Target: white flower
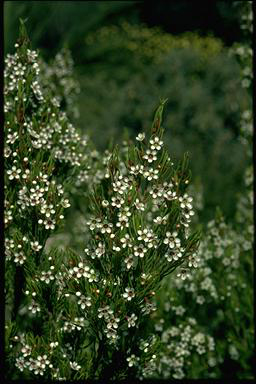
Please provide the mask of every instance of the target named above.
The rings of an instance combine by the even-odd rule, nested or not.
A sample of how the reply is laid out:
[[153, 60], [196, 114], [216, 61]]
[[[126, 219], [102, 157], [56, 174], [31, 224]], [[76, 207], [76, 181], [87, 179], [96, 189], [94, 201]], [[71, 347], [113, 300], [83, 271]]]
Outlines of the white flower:
[[124, 261], [126, 265], [126, 267], [128, 270], [132, 267], [134, 263], [134, 259], [132, 255], [128, 255], [125, 259]]
[[156, 151], [146, 150], [146, 154], [142, 157], [150, 163], [156, 160], [157, 160]]
[[[48, 207], [45, 203], [41, 208], [41, 210], [40, 210], [42, 214], [46, 214], [44, 215], [48, 218], [53, 214], [55, 213], [55, 209], [54, 211], [53, 206], [51, 203]], [[41, 195], [38, 195], [38, 197], [41, 197]]]
[[150, 169], [144, 172], [143, 174], [146, 179], [150, 181], [153, 179], [157, 180], [158, 178], [159, 169], [158, 171], [157, 169], [155, 170], [152, 168], [150, 168]]
[[[92, 305], [91, 300], [91, 298], [89, 297], [85, 297], [84, 295], [78, 295], [78, 291], [77, 293], [76, 291], [76, 295], [79, 296], [78, 305], [80, 305], [82, 309], [86, 309], [84, 308], [89, 307]], [[80, 291], [79, 293], [80, 294]]]
[[24, 357], [29, 356], [31, 354], [32, 348], [28, 345], [24, 345], [21, 350], [22, 353]]
[[140, 173], [141, 174], [142, 174], [144, 170], [144, 166], [142, 165], [138, 165], [134, 166], [130, 166], [130, 173], [136, 175]]
[[164, 225], [164, 218], [160, 217], [162, 216], [158, 216], [154, 219], [153, 220], [154, 223], [159, 225], [163, 223]]
[[120, 198], [113, 197], [111, 198], [112, 202], [111, 205], [115, 207], [120, 208], [123, 203], [124, 203], [124, 199]]
[[6, 146], [4, 149], [4, 157], [7, 158], [11, 155], [12, 152], [9, 146]]
[[143, 211], [145, 210], [145, 206], [144, 203], [140, 202], [138, 198], [137, 197], [134, 203], [135, 206], [138, 210]]
[[100, 228], [100, 232], [103, 234], [106, 233], [110, 234], [112, 232], [113, 224], [111, 223], [105, 223], [103, 224], [99, 224], [98, 227]]
[[54, 280], [54, 275], [53, 277], [52, 272], [50, 269], [48, 272], [42, 271], [42, 273], [40, 279], [40, 280], [46, 282], [44, 283], [49, 284], [51, 280]]
[[184, 248], [179, 248], [181, 249], [177, 250], [170, 249], [168, 253], [165, 254], [165, 256], [169, 262], [174, 261], [172, 260], [176, 261], [183, 256]]
[[30, 360], [26, 362], [26, 364], [27, 368], [31, 371], [35, 370], [37, 367], [36, 360], [30, 357], [29, 359]]
[[22, 372], [23, 372], [23, 371], [26, 366], [26, 362], [23, 356], [16, 358], [15, 366]]
[[110, 329], [112, 328], [117, 329], [118, 327], [118, 323], [120, 322], [120, 318], [118, 318], [112, 317], [108, 319], [107, 328]]
[[170, 201], [171, 200], [175, 200], [177, 199], [177, 195], [175, 191], [171, 189], [167, 189], [166, 187], [164, 194], [163, 195], [166, 199]]
[[25, 181], [27, 179], [30, 173], [30, 171], [31, 170], [27, 169], [26, 168], [25, 173], [22, 174], [22, 177]]
[[47, 359], [47, 355], [42, 355], [44, 356], [38, 356], [36, 360], [35, 360], [37, 367], [39, 367], [43, 369], [45, 369], [47, 364], [48, 366], [50, 363], [51, 362]]
[[125, 293], [123, 293], [123, 297], [129, 301], [131, 301], [131, 299], [135, 297], [134, 289], [132, 288], [126, 287], [125, 289]]
[[41, 248], [42, 250], [42, 246], [38, 243], [40, 242], [37, 241], [29, 243], [31, 244], [31, 248], [36, 252], [40, 251]]
[[168, 232], [166, 232], [166, 238], [164, 240], [164, 244], [168, 244], [169, 248], [180, 248], [181, 242], [179, 238], [178, 237], [177, 238], [178, 234], [176, 231], [172, 233]]
[[121, 250], [122, 249], [118, 246], [114, 244], [113, 245], [112, 249], [117, 252], [120, 252]]
[[182, 280], [185, 280], [188, 276], [187, 270], [182, 268], [181, 270], [177, 275], [177, 277], [181, 277]]
[[97, 282], [98, 281], [98, 277], [94, 270], [95, 269], [90, 269], [89, 273], [87, 274], [89, 274], [88, 279], [89, 282], [93, 282], [93, 281]]
[[87, 222], [87, 224], [89, 227], [92, 232], [95, 228], [97, 228], [99, 223], [101, 223], [101, 220], [98, 218], [94, 219], [93, 217], [93, 219]]
[[117, 335], [117, 331], [115, 329], [111, 328], [106, 328], [108, 329], [104, 329], [104, 331], [106, 334], [107, 338], [109, 338], [113, 340], [114, 341], [116, 341], [118, 337]]
[[66, 208], [70, 207], [70, 203], [68, 199], [64, 199], [61, 203], [64, 208]]
[[44, 220], [45, 229], [49, 229], [53, 230], [55, 227], [55, 222], [56, 224], [55, 220], [49, 219], [49, 218], [46, 220]]
[[41, 366], [36, 366], [34, 369], [34, 374], [36, 375], [40, 374], [42, 377], [44, 374], [44, 370], [46, 369]]
[[155, 303], [146, 302], [145, 306], [142, 306], [142, 313], [146, 315], [147, 314], [149, 314], [157, 309]]
[[113, 185], [113, 190], [119, 194], [123, 195], [124, 193], [132, 187], [132, 180], [127, 177], [122, 177], [124, 176], [120, 175], [118, 177], [112, 185]]
[[128, 228], [129, 226], [129, 217], [128, 219], [127, 215], [117, 215], [119, 216], [118, 221], [116, 225], [116, 226], [121, 228], [121, 229], [125, 227]]
[[24, 252], [17, 252], [19, 253], [14, 253], [15, 258], [14, 261], [16, 263], [20, 264], [20, 265], [24, 264], [25, 259], [26, 261], [26, 256], [22, 253]]
[[143, 258], [146, 252], [147, 252], [147, 248], [146, 248], [141, 244], [137, 246], [134, 246], [134, 255], [137, 257]]
[[188, 194], [184, 194], [184, 196], [183, 197], [179, 197], [180, 206], [181, 208], [185, 208], [192, 209], [193, 208], [191, 203], [193, 200], [193, 198], [188, 196]]
[[76, 370], [77, 371], [81, 369], [81, 368], [80, 364], [79, 366], [77, 362], [71, 362], [70, 360], [70, 365], [71, 369]]
[[156, 235], [154, 233], [151, 229], [145, 229], [143, 230], [138, 230], [138, 240], [143, 240], [146, 244], [148, 248], [152, 248], [154, 246], [155, 242], [157, 239]]
[[148, 353], [148, 347], [150, 346], [149, 342], [143, 340], [141, 343], [142, 344], [138, 347], [146, 353], [147, 351]]
[[41, 310], [38, 304], [33, 300], [32, 300], [31, 304], [28, 308], [31, 312], [32, 310], [32, 313], [40, 312]]
[[107, 306], [100, 308], [98, 308], [98, 318], [101, 318], [104, 317], [106, 321], [107, 320], [113, 315], [113, 311], [107, 304]]
[[139, 133], [136, 138], [137, 141], [143, 141], [145, 138], [145, 133]]
[[58, 341], [54, 342], [51, 342], [50, 344], [50, 348], [55, 348], [59, 345]]
[[128, 324], [128, 328], [133, 327], [136, 325], [136, 321], [138, 318], [134, 313], [129, 317], [127, 317]]
[[184, 307], [180, 305], [176, 307], [173, 307], [173, 309], [176, 314], [177, 315], [182, 316], [185, 312], [186, 311]]
[[74, 274], [76, 278], [81, 278], [82, 276], [84, 277], [88, 277], [88, 272], [90, 268], [87, 266], [82, 263], [84, 262], [79, 262], [77, 267], [75, 267], [69, 272], [73, 274]]
[[128, 366], [131, 367], [135, 365], [139, 360], [138, 356], [137, 358], [133, 353], [130, 357], [127, 357]]
[[8, 210], [4, 212], [4, 223], [7, 224], [11, 222], [13, 218], [12, 213], [12, 211], [10, 210]]
[[122, 248], [126, 248], [126, 246], [131, 247], [132, 247], [130, 236], [127, 234], [126, 233], [124, 237], [120, 239], [120, 241], [122, 244]]
[[189, 255], [188, 260], [188, 266], [191, 267], [197, 268], [199, 259], [194, 255]]
[[201, 305], [205, 302], [205, 298], [203, 296], [199, 295], [200, 296], [196, 296], [196, 302]]
[[150, 146], [152, 150], [160, 150], [163, 144], [163, 140], [162, 142], [159, 137], [155, 136], [154, 138], [150, 140]]
[[12, 166], [12, 169], [11, 170], [7, 170], [7, 174], [9, 175], [9, 180], [18, 179], [20, 178], [21, 169], [17, 169], [16, 166]]
[[12, 144], [17, 140], [19, 135], [17, 134], [19, 133], [15, 132], [12, 134], [11, 133], [7, 134], [7, 136], [6, 143], [9, 144], [9, 143]]
[[152, 195], [153, 199], [157, 199], [158, 197], [162, 197], [163, 193], [163, 192], [162, 188], [156, 187], [156, 186], [148, 192]]
[[105, 252], [105, 247], [104, 243], [100, 242], [99, 241], [98, 246], [95, 251], [97, 257], [100, 258]]
[[109, 206], [109, 202], [107, 200], [103, 200], [102, 202], [102, 206], [105, 207]]

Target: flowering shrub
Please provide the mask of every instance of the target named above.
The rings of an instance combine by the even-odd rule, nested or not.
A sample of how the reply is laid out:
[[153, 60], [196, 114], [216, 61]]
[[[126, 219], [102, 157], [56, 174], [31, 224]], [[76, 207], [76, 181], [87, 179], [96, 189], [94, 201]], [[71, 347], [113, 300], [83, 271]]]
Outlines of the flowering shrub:
[[[200, 244], [198, 232], [194, 231], [195, 226], [193, 205], [202, 210], [203, 200], [197, 193], [199, 185], [189, 185], [191, 177], [186, 156], [176, 165], [164, 145], [162, 118], [165, 99], [157, 109], [151, 128], [137, 133], [135, 140], [127, 138], [120, 147], [110, 145], [101, 156], [87, 136], [81, 135], [74, 125], [78, 116], [75, 108], [79, 87], [72, 73], [72, 59], [67, 49], [60, 52], [50, 64], [46, 64], [31, 47], [22, 21], [20, 37], [16, 45], [17, 52], [6, 57], [4, 94], [5, 98], [5, 218], [6, 376], [13, 379], [76, 380], [96, 379], [195, 378], [210, 378], [227, 377], [252, 378], [252, 339], [253, 335], [252, 310], [252, 167], [248, 168], [245, 177], [247, 191], [238, 199], [236, 221], [233, 226], [225, 220], [221, 212], [217, 211], [215, 219], [210, 221]], [[251, 112], [247, 107], [242, 116], [241, 129], [242, 141], [250, 158]], [[242, 57], [242, 53], [250, 55], [250, 49], [234, 49], [241, 57], [241, 62], [250, 65], [250, 60]], [[247, 91], [251, 89], [250, 81], [242, 84]], [[248, 70], [240, 72], [250, 80], [251, 75]], [[224, 370], [227, 364], [231, 373]], [[192, 194], [196, 196], [194, 204]]]
[[[246, 226], [246, 230], [242, 232], [240, 228], [234, 229], [225, 223], [223, 218], [220, 214], [216, 219], [208, 224], [208, 230], [200, 245], [198, 255], [198, 268], [190, 274], [185, 281], [173, 280], [167, 281], [164, 291], [169, 292], [161, 297], [161, 307], [156, 320], [155, 329], [163, 341], [160, 362], [158, 366], [158, 376], [180, 378], [186, 377], [197, 378], [219, 377], [227, 364], [233, 367], [233, 377], [248, 378], [252, 377], [251, 364], [253, 343], [252, 268], [252, 222]], [[193, 318], [193, 329], [203, 335], [200, 350], [193, 351], [193, 337], [189, 338], [186, 345], [183, 341], [183, 329], [188, 327], [192, 333], [190, 318]], [[171, 348], [165, 335], [172, 335], [173, 323], [177, 329], [177, 334], [181, 339], [172, 339]], [[211, 349], [206, 348], [207, 339], [211, 339]], [[180, 348], [174, 359], [172, 354], [175, 348]]]
[[[195, 266], [195, 255], [199, 241], [199, 233], [190, 233], [189, 224], [194, 213], [191, 203], [192, 199], [186, 192], [190, 178], [187, 155], [176, 167], [171, 160], [163, 144], [162, 114], [165, 101], [161, 102], [156, 112], [150, 135], [140, 133], [136, 138], [137, 144], [130, 145], [126, 153], [119, 154], [117, 147], [107, 153], [102, 164], [98, 164], [98, 173], [88, 165], [93, 158], [88, 155], [87, 140], [81, 137], [68, 118], [69, 102], [69, 93], [74, 88], [69, 79], [70, 72], [58, 65], [60, 60], [57, 55], [57, 64], [50, 67], [39, 61], [37, 52], [30, 50], [23, 21], [19, 37], [16, 54], [8, 56], [5, 62], [5, 178], [5, 189], [6, 309], [6, 349], [7, 371], [12, 378], [32, 378], [39, 375], [47, 379], [59, 379], [113, 378], [136, 377], [149, 368], [157, 357], [156, 352], [159, 347], [159, 340], [155, 335], [147, 332], [147, 318], [156, 308], [151, 300], [164, 277], [180, 267], [179, 277], [184, 278], [189, 270]], [[95, 182], [84, 191], [90, 213], [87, 224], [89, 232], [83, 253], [70, 249], [58, 250], [53, 245], [47, 248], [46, 243], [54, 232], [61, 230], [64, 210], [70, 206], [69, 196], [75, 195], [81, 184], [90, 180]], [[82, 177], [81, 172], [94, 171], [94, 178]], [[52, 78], [51, 87], [46, 86]]]
[[[43, 75], [47, 67], [39, 60], [37, 52], [30, 49], [29, 43], [23, 23], [21, 23], [20, 38], [15, 46], [17, 50], [14, 55], [8, 55], [5, 62], [4, 108], [5, 114], [5, 209], [4, 220], [5, 224], [6, 278], [5, 282], [7, 331], [6, 335], [8, 340], [14, 327], [20, 336], [13, 340], [23, 340], [23, 332], [28, 329], [33, 329], [38, 332], [38, 319], [34, 319], [37, 313], [44, 318], [45, 298], [48, 293], [44, 290], [42, 302], [37, 290], [31, 290], [31, 285], [34, 281], [41, 281], [47, 284], [52, 281], [56, 271], [57, 264], [52, 262], [51, 256], [45, 259], [44, 250], [47, 241], [52, 234], [61, 228], [64, 217], [64, 210], [70, 206], [68, 195], [71, 190], [71, 182], [75, 176], [79, 177], [79, 168], [83, 168], [87, 158], [87, 141], [81, 137], [69, 120], [65, 111], [70, 96], [67, 84], [70, 84], [69, 71], [59, 71], [53, 65], [52, 70]], [[51, 87], [47, 86], [50, 74], [56, 74], [56, 79], [52, 78]], [[14, 366], [13, 355], [11, 356], [11, 370]], [[11, 350], [12, 344], [8, 342], [6, 347]], [[61, 87], [66, 90], [61, 93], [57, 93]], [[21, 359], [17, 363], [21, 368]]]
[[[220, 211], [216, 211], [216, 218], [208, 223], [207, 230], [201, 241], [198, 254], [198, 268], [192, 272], [185, 281], [171, 279], [165, 282], [159, 311], [156, 316], [155, 330], [162, 341], [160, 355], [158, 362], [151, 373], [151, 377], [196, 378], [213, 378], [224, 377], [246, 379], [253, 378], [253, 338], [254, 334], [253, 319], [253, 257], [252, 253], [253, 233], [253, 205], [252, 166], [246, 169], [245, 176], [244, 193], [238, 196], [236, 215], [236, 220], [233, 225], [227, 223]], [[252, 69], [250, 39], [249, 44], [235, 45], [230, 52], [238, 54], [241, 65], [241, 80], [244, 86], [251, 91], [251, 80]], [[242, 115], [240, 136], [251, 161], [252, 124], [251, 111], [246, 109]], [[251, 10], [246, 1], [244, 5], [243, 21], [250, 32]], [[248, 70], [243, 71], [244, 64]]]

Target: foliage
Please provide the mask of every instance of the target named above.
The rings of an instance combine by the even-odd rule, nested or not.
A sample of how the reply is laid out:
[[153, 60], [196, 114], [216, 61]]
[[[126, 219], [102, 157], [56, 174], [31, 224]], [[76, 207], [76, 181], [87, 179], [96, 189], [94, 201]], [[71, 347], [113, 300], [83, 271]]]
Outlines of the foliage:
[[[186, 149], [191, 153], [192, 172], [199, 177], [204, 186], [203, 195], [205, 202], [205, 209], [199, 219], [205, 223], [213, 216], [216, 205], [221, 204], [221, 208], [229, 220], [233, 218], [236, 195], [243, 187], [243, 171], [247, 162], [244, 149], [238, 137], [241, 112], [249, 108], [249, 99], [239, 80], [240, 69], [234, 57], [230, 56], [226, 48], [222, 47], [219, 41], [213, 38], [200, 37], [194, 34], [189, 34], [177, 37], [168, 35], [158, 30], [126, 24], [121, 27], [105, 27], [87, 37], [88, 42], [86, 48], [87, 56], [93, 59], [87, 63], [88, 75], [81, 75], [81, 86], [83, 90], [80, 99], [80, 107], [86, 115], [86, 124], [99, 148], [104, 148], [107, 137], [111, 136], [120, 141], [122, 137], [121, 133], [125, 128], [130, 134], [144, 130], [151, 123], [151, 112], [154, 107], [155, 100], [161, 96], [168, 98], [166, 109], [166, 121], [169, 129], [165, 136], [167, 145], [173, 156], [179, 159]], [[104, 130], [108, 135], [99, 135]], [[147, 47], [151, 47], [149, 53]], [[80, 124], [84, 124], [81, 119]]]
[[[76, 107], [80, 86], [78, 79], [73, 76], [73, 61], [66, 46], [48, 65], [31, 47], [22, 20], [15, 54], [6, 57], [4, 74], [5, 150], [5, 295], [6, 305], [5, 316], [6, 378], [16, 379], [73, 380], [100, 379], [153, 379], [211, 378], [252, 379], [253, 333], [253, 263], [252, 259], [253, 219], [252, 165], [243, 172], [243, 188], [237, 197], [233, 223], [229, 222], [218, 208], [214, 220], [209, 221], [204, 231], [200, 214], [205, 215], [204, 203], [208, 204], [206, 181], [196, 177], [192, 185], [187, 154], [177, 163], [169, 154], [162, 124], [164, 107], [168, 126], [171, 120], [165, 106], [173, 105], [173, 96], [167, 92], [172, 80], [166, 74], [167, 63], [174, 79], [178, 78], [181, 84], [184, 79], [195, 87], [187, 100], [185, 91], [179, 99], [205, 110], [199, 99], [194, 100], [196, 86], [203, 75], [201, 92], [204, 96], [203, 83], [209, 81], [211, 92], [215, 92], [214, 84], [221, 80], [228, 79], [227, 104], [234, 101], [228, 95], [234, 84], [228, 72], [230, 63], [237, 58], [237, 83], [241, 82], [245, 99], [241, 103], [238, 97], [232, 113], [234, 134], [238, 136], [237, 145], [243, 151], [246, 164], [252, 161], [252, 108], [251, 103], [252, 55], [250, 36], [252, 15], [249, 2], [238, 2], [243, 12], [242, 20], [247, 37], [242, 45], [234, 44], [229, 57], [218, 43], [192, 35], [175, 38], [166, 36], [166, 41], [173, 45], [168, 52], [166, 44], [157, 51], [162, 32], [123, 24], [123, 34], [109, 28], [117, 48], [123, 45], [127, 53], [136, 52], [127, 56], [127, 69], [133, 69], [126, 84], [122, 63], [119, 74], [111, 84], [121, 97], [109, 101], [104, 127], [108, 124], [110, 112], [121, 109], [119, 128], [131, 124], [136, 132], [126, 131], [119, 146], [111, 143], [103, 153], [96, 150], [90, 138], [75, 127], [80, 116]], [[199, 120], [195, 123], [184, 107], [181, 116], [186, 118], [183, 123], [210, 141], [217, 133], [221, 118], [214, 122], [209, 121], [209, 135]], [[151, 112], [145, 107], [153, 105], [154, 90], [161, 86], [170, 97], [169, 103], [161, 99], [151, 124]], [[103, 73], [97, 65], [90, 75], [95, 84], [108, 76], [116, 65], [117, 56], [111, 64], [110, 55]], [[85, 115], [85, 128], [94, 127], [98, 110], [94, 110], [94, 119]], [[216, 111], [224, 116], [223, 100], [216, 92]], [[109, 48], [100, 35], [94, 37], [105, 53]], [[198, 47], [192, 52], [182, 46], [186, 41]], [[179, 77], [174, 70], [180, 67], [185, 74]], [[129, 44], [130, 34], [136, 43], [133, 49]], [[202, 236], [195, 228], [202, 228]], [[202, 160], [197, 152], [197, 163]], [[131, 108], [127, 100], [133, 101]]]
[[51, 59], [54, 55], [60, 51], [64, 44], [69, 44], [76, 61], [80, 63], [83, 61], [83, 53], [80, 48], [83, 43], [84, 35], [88, 31], [95, 29], [99, 25], [107, 24], [109, 19], [114, 20], [122, 14], [133, 13], [132, 9], [134, 8], [135, 1], [110, 1], [106, 2], [98, 1], [92, 2], [68, 1], [64, 3], [48, 1], [8, 1], [4, 3], [5, 36], [5, 53], [12, 53], [18, 30], [18, 24], [19, 18], [28, 20], [27, 28], [32, 40], [32, 47], [40, 47], [44, 55], [47, 59]]
[[[244, 190], [238, 198], [234, 224], [227, 224], [221, 212], [217, 210], [215, 220], [211, 220], [200, 244], [198, 255], [199, 260], [197, 269], [192, 272], [185, 282], [172, 279], [167, 280], [160, 297], [161, 307], [156, 316], [155, 330], [162, 341], [159, 363], [154, 367], [153, 377], [196, 378], [206, 378], [253, 379], [254, 326], [253, 319], [253, 228], [253, 181], [252, 166], [246, 169], [244, 176]], [[251, 50], [251, 38], [249, 33], [247, 41], [232, 48], [231, 53], [237, 55], [241, 66], [241, 83], [251, 92], [251, 77], [252, 73]], [[252, 120], [251, 109], [246, 109], [242, 114], [240, 135], [248, 157], [252, 157]], [[243, 25], [247, 25], [247, 32], [251, 30], [251, 10], [246, 4], [242, 4]]]
[[231, 3], [220, 1], [202, 4], [198, 7], [194, 7], [190, 0], [167, 3], [163, 0], [159, 0], [157, 4], [134, 1], [110, 1], [106, 2], [98, 1], [91, 2], [71, 1], [61, 2], [43, 1], [22, 1], [8, 1], [4, 3], [4, 25], [5, 53], [12, 53], [18, 30], [18, 18], [28, 19], [28, 31], [31, 38], [33, 47], [39, 47], [48, 58], [52, 58], [65, 42], [69, 43], [76, 64], [84, 64], [84, 52], [82, 46], [85, 34], [96, 30], [101, 26], [116, 24], [124, 20], [130, 23], [145, 23], [149, 27], [160, 25], [167, 32], [175, 35], [188, 31], [193, 31], [203, 35], [212, 34], [219, 37], [228, 45], [241, 39], [241, 35], [239, 27], [240, 10]]
[[[106, 26], [99, 29], [86, 35], [86, 46], [85, 52], [88, 63], [94, 63], [91, 70], [98, 72], [99, 69], [109, 70], [111, 65], [119, 67], [118, 72], [116, 76], [119, 81], [124, 80], [129, 75], [135, 71], [143, 70], [143, 67], [153, 62], [158, 63], [163, 57], [174, 49], [191, 49], [201, 52], [202, 60], [217, 55], [222, 51], [223, 47], [221, 40], [211, 37], [201, 37], [195, 33], [189, 32], [176, 36], [165, 33], [158, 27], [149, 28], [144, 25], [129, 24], [128, 22], [124, 22], [119, 25]], [[120, 71], [120, 67], [123, 67], [123, 72]]]
[[[64, 218], [63, 210], [71, 205], [66, 195], [76, 191], [71, 185], [81, 180], [79, 167], [88, 166], [87, 140], [82, 139], [63, 110], [69, 110], [69, 91], [76, 88], [70, 82], [69, 60], [48, 69], [44, 63], [38, 64], [36, 51], [31, 51], [23, 22], [21, 22], [20, 37], [16, 45], [17, 53], [6, 58], [5, 81], [5, 112], [6, 116], [5, 177], [6, 196], [5, 209], [6, 239], [6, 352], [7, 374], [16, 379], [29, 379], [39, 375], [47, 379], [62, 379], [113, 378], [136, 377], [144, 366], [150, 366], [160, 343], [156, 336], [147, 332], [147, 317], [155, 309], [151, 300], [164, 277], [182, 265], [180, 275], [182, 279], [192, 267], [199, 241], [199, 233], [190, 233], [189, 226], [193, 213], [191, 199], [186, 192], [190, 178], [187, 155], [176, 167], [163, 146], [162, 114], [165, 101], [161, 102], [156, 111], [150, 134], [141, 133], [135, 138], [139, 143], [130, 145], [120, 159], [118, 149], [113, 148], [101, 170], [102, 176], [89, 188], [87, 196], [91, 218], [87, 224], [91, 233], [83, 254], [69, 248], [61, 251], [51, 246], [49, 252], [45, 251], [46, 241], [50, 239], [50, 234], [59, 229]], [[48, 87], [49, 78], [56, 82]]]
[[[239, 226], [235, 229], [226, 224], [222, 216], [218, 215], [214, 221], [209, 222], [208, 229], [200, 246], [198, 268], [190, 274], [185, 282], [172, 279], [166, 282], [161, 299], [161, 308], [157, 314], [155, 329], [163, 341], [160, 362], [155, 373], [158, 377], [197, 378], [219, 378], [223, 373], [224, 377], [246, 379], [253, 378], [252, 366], [253, 344], [253, 307], [252, 303], [253, 287], [252, 246], [252, 219], [242, 231]], [[186, 328], [191, 332], [197, 330], [198, 343], [193, 341], [195, 337], [183, 334]], [[170, 336], [175, 336], [171, 343], [172, 347], [169, 346]], [[207, 344], [210, 339], [212, 347], [208, 350]], [[194, 346], [198, 347], [197, 352], [193, 351]]]

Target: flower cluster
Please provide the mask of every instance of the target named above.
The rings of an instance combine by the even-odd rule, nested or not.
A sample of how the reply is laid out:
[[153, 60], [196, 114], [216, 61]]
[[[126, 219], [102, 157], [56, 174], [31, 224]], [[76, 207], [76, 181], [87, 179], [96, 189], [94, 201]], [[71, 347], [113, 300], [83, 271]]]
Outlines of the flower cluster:
[[[37, 52], [30, 50], [23, 23], [21, 23], [21, 36], [16, 47], [18, 52], [7, 57], [5, 64], [5, 167], [6, 195], [5, 199], [6, 251], [7, 276], [17, 276], [17, 284], [21, 283], [17, 297], [14, 299], [12, 279], [7, 279], [6, 287], [10, 308], [7, 316], [11, 319], [8, 338], [12, 339], [12, 324], [18, 324], [25, 336], [25, 341], [21, 347], [14, 346], [16, 366], [21, 373], [26, 369], [26, 377], [42, 376], [47, 380], [68, 378], [72, 380], [84, 375], [99, 377], [107, 370], [114, 379], [122, 376], [122, 370], [143, 365], [148, 373], [156, 358], [157, 341], [154, 337], [148, 338], [143, 326], [145, 319], [156, 311], [154, 296], [164, 277], [179, 267], [192, 271], [197, 264], [196, 255], [200, 234], [188, 232], [193, 212], [191, 200], [186, 191], [189, 181], [188, 161], [186, 156], [176, 167], [171, 160], [163, 142], [162, 114], [165, 101], [157, 108], [150, 135], [142, 133], [136, 138], [138, 142], [127, 145], [120, 151], [116, 149], [106, 152], [101, 160], [97, 152], [88, 153], [91, 148], [86, 138], [79, 134], [69, 119], [71, 103], [69, 98], [75, 86], [69, 79], [70, 72], [62, 62], [64, 56], [58, 55], [52, 68], [47, 66], [39, 60]], [[52, 241], [54, 246], [54, 234], [64, 223], [64, 210], [69, 208], [75, 198], [78, 186], [86, 201], [85, 217], [86, 231], [82, 247], [59, 249], [48, 245]], [[121, 363], [111, 373], [109, 356], [120, 355]], [[68, 105], [67, 111], [63, 110], [63, 99]], [[46, 85], [55, 77], [57, 84]], [[27, 316], [27, 321], [20, 321], [21, 316]], [[72, 64], [66, 56], [69, 69]], [[138, 342], [138, 332], [143, 338]], [[82, 183], [89, 185], [83, 190]]]
[[[163, 378], [183, 379], [187, 376], [187, 367], [191, 362], [191, 356], [194, 352], [200, 355], [207, 353], [209, 366], [213, 367], [216, 362], [214, 338], [198, 330], [198, 324], [194, 318], [188, 318], [186, 322], [182, 321], [176, 326], [172, 326], [166, 329], [161, 335], [163, 346], [158, 358], [155, 363], [155, 368], [151, 375], [145, 375], [146, 378], [156, 374], [157, 370]], [[156, 329], [158, 332], [159, 329], [156, 323]]]

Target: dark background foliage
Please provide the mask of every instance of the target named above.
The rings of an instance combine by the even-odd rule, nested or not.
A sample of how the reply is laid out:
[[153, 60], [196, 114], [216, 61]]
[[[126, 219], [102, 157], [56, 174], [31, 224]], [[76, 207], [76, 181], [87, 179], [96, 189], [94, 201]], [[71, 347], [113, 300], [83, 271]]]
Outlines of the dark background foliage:
[[52, 1], [5, 1], [5, 48], [7, 52], [13, 49], [13, 42], [16, 38], [18, 31], [17, 17], [24, 17], [30, 19], [27, 28], [30, 35], [32, 31], [32, 41], [50, 56], [60, 48], [64, 40], [70, 43], [76, 62], [81, 58], [79, 50], [80, 43], [84, 41], [84, 34], [96, 29], [100, 26], [115, 24], [121, 20], [125, 20], [134, 23], [145, 23], [148, 27], [161, 26], [164, 31], [173, 34], [177, 34], [187, 31], [193, 31], [204, 35], [211, 34], [222, 39], [227, 46], [241, 39], [241, 34], [239, 26], [239, 9], [232, 7], [232, 2], [218, 1], [197, 2], [185, 1], [166, 2], [162, 0], [157, 2], [149, 1]]

